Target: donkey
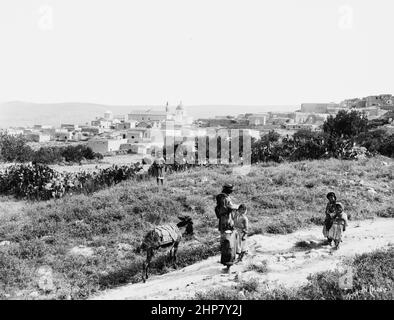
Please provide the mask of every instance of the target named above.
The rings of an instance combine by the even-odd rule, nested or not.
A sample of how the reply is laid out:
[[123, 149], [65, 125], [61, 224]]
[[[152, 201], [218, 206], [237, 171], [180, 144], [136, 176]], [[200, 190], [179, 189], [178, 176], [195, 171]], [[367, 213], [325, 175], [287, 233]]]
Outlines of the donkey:
[[194, 235], [193, 226], [193, 221], [189, 216], [179, 217], [180, 222], [176, 224], [171, 224], [159, 226], [147, 232], [141, 244], [136, 251], [138, 253], [142, 251], [146, 251], [147, 255], [146, 261], [143, 264], [143, 270], [142, 279], [144, 283], [148, 277], [149, 270], [151, 261], [156, 251], [162, 248], [170, 248], [169, 254], [169, 258], [170, 262], [172, 261], [174, 267], [176, 268], [176, 256], [179, 244], [182, 238], [182, 234], [180, 228], [186, 227], [185, 235]]

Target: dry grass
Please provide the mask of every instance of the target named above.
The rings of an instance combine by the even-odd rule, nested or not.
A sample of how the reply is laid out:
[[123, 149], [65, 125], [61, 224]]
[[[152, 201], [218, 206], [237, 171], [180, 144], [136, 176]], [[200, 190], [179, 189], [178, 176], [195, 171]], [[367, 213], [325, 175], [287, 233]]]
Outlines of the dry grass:
[[340, 278], [344, 275], [343, 271], [336, 270], [317, 273], [309, 276], [308, 283], [298, 288], [288, 288], [281, 286], [274, 289], [267, 289], [264, 283], [255, 278], [240, 282], [230, 287], [222, 287], [214, 288], [204, 292], [196, 292], [196, 299], [209, 300], [232, 300], [236, 299], [259, 300], [393, 300], [394, 296], [393, 286], [394, 284], [394, 248], [392, 247], [386, 250], [378, 250], [367, 254], [357, 255], [354, 259], [346, 261], [347, 268], [351, 268], [353, 273], [352, 286], [346, 289], [340, 287]]

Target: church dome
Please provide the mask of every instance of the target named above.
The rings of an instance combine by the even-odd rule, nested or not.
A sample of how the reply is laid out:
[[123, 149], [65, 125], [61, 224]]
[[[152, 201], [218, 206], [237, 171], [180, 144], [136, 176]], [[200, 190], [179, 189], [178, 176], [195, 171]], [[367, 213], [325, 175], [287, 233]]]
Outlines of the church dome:
[[182, 103], [181, 101], [180, 103], [177, 107], [176, 110], [184, 110]]

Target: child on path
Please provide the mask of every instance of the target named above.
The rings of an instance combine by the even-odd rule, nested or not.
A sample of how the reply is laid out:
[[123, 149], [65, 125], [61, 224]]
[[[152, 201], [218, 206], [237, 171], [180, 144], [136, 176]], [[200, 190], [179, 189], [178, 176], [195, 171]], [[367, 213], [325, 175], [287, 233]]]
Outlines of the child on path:
[[329, 192], [326, 197], [329, 201], [327, 204], [325, 212], [325, 217], [323, 230], [323, 234], [327, 239], [327, 244], [331, 245], [332, 239], [328, 237], [329, 231], [332, 225], [334, 216], [335, 216], [336, 212], [336, 196], [334, 192]]
[[329, 231], [328, 235], [329, 239], [335, 240], [334, 241], [335, 245], [335, 249], [338, 249], [339, 247], [340, 242], [342, 242], [342, 234], [346, 229], [348, 225], [348, 221], [346, 213], [343, 212], [344, 208], [342, 204], [338, 202], [337, 204], [336, 202], [336, 214], [333, 220], [333, 222], [332, 226]]
[[242, 261], [242, 259], [247, 252], [246, 245], [246, 239], [248, 231], [248, 219], [246, 215], [247, 214], [247, 210], [245, 205], [241, 203], [238, 210], [235, 215], [235, 228], [238, 234], [238, 236], [237, 241], [238, 239], [237, 247], [238, 261]]

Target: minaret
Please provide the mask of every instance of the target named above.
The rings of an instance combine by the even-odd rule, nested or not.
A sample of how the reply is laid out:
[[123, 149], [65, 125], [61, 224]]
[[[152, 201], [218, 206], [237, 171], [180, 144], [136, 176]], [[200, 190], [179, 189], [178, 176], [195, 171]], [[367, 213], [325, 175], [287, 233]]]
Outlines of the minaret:
[[168, 101], [167, 101], [165, 109], [167, 115], [169, 112], [169, 105]]

